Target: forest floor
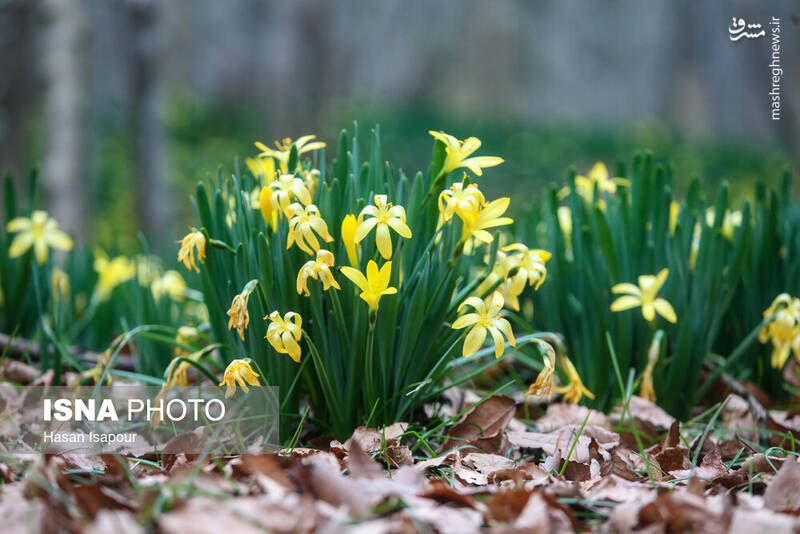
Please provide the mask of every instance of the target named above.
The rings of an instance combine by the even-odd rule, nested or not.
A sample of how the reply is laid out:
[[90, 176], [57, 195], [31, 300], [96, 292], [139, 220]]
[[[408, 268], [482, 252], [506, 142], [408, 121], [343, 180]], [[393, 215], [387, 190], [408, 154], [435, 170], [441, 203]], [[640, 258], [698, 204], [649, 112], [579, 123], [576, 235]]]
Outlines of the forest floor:
[[[543, 399], [496, 395], [483, 398], [469, 391], [451, 390], [449, 411], [464, 414], [438, 435], [422, 441], [402, 422], [383, 429], [358, 428], [345, 443], [319, 437], [275, 453], [212, 458], [181, 454], [165, 455], [155, 461], [111, 455], [19, 455], [0, 451], [0, 517], [3, 533], [98, 533], [231, 534], [263, 532], [465, 533], [483, 531], [502, 533], [631, 532], [786, 533], [800, 531], [800, 469], [794, 438], [800, 435], [800, 415], [765, 408], [752, 396], [731, 394], [687, 422], [678, 422], [653, 403], [634, 396], [607, 415], [580, 406], [560, 403], [545, 404]], [[2, 368], [5, 378], [20, 369], [5, 362]]]

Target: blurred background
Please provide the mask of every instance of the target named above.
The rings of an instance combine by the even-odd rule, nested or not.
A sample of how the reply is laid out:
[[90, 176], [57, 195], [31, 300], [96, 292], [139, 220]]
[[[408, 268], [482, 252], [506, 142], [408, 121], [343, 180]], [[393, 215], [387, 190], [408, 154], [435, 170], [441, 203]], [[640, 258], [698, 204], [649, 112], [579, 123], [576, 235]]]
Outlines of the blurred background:
[[[33, 168], [40, 172], [40, 203], [82, 243], [95, 242], [128, 253], [138, 248], [137, 231], [143, 230], [156, 250], [170, 249], [193, 221], [189, 197], [197, 182], [216, 172], [230, 173], [236, 161], [255, 154], [253, 143], [313, 133], [329, 142], [328, 161], [333, 157], [337, 132], [358, 122], [362, 137], [379, 122], [385, 157], [408, 172], [427, 169], [432, 143], [428, 129], [442, 129], [461, 138], [474, 135], [483, 139], [482, 155], [501, 155], [508, 163], [488, 173], [482, 184], [488, 195], [511, 194], [520, 205], [554, 181], [562, 182], [571, 163], [581, 172], [600, 159], [611, 165], [619, 154], [627, 158], [638, 147], [674, 164], [678, 188], [697, 175], [710, 187], [728, 179], [736, 198], [744, 198], [757, 177], [774, 184], [785, 164], [797, 165], [800, 149], [800, 42], [800, 9], [797, 2], [636, 1], [518, 0], [341, 0], [0, 0], [0, 168], [25, 186]], [[772, 16], [781, 18], [782, 120], [770, 118], [770, 43], [767, 38], [730, 41], [728, 31], [733, 16], [766, 26]]]

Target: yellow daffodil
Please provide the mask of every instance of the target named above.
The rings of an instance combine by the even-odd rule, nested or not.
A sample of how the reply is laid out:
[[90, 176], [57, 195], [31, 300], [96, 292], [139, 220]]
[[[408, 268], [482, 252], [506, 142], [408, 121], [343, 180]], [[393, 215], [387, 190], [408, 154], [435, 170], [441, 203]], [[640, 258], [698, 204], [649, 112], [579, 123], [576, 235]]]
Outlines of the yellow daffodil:
[[206, 256], [205, 252], [206, 238], [201, 232], [194, 228], [192, 228], [191, 232], [182, 239], [180, 248], [178, 254], [177, 262], [182, 262], [187, 270], [194, 268], [198, 273], [200, 271], [195, 262], [195, 248], [197, 252], [197, 259], [201, 264]]
[[[575, 176], [575, 183], [576, 191], [587, 203], [591, 203], [594, 199], [595, 184], [599, 195], [607, 193], [612, 195], [616, 193], [618, 185], [629, 186], [631, 182], [627, 179], [616, 177], [611, 179], [606, 165], [601, 162], [597, 162], [587, 174], [587, 176]], [[558, 192], [562, 199], [569, 193], [569, 188], [567, 187]], [[601, 209], [605, 209], [605, 200], [601, 198], [597, 202]]]
[[263, 318], [269, 319], [270, 323], [265, 337], [277, 352], [289, 355], [295, 362], [299, 363], [301, 359], [301, 348], [297, 342], [301, 339], [302, 333], [302, 319], [300, 315], [294, 312], [289, 312], [282, 317], [278, 311], [274, 311]]
[[230, 309], [226, 312], [229, 317], [228, 329], [236, 328], [241, 339], [244, 340], [244, 330], [249, 326], [249, 318], [248, 303], [249, 297], [256, 285], [256, 281], [254, 280], [247, 283], [240, 294], [234, 295]]
[[485, 205], [486, 201], [483, 195], [477, 187], [472, 184], [465, 186], [460, 182], [456, 182], [439, 194], [438, 205], [443, 221], [447, 222], [452, 218], [454, 214], [458, 215], [462, 221], [473, 221], [478, 217], [481, 207]]
[[151, 285], [151, 288], [155, 301], [158, 302], [162, 295], [166, 295], [171, 299], [175, 301], [182, 301], [186, 288], [186, 282], [178, 272], [174, 270], [167, 270], [164, 274], [154, 280]]
[[285, 138], [281, 141], [275, 141], [275, 148], [270, 148], [260, 142], [255, 142], [255, 145], [261, 152], [258, 157], [271, 157], [278, 161], [283, 174], [288, 172], [288, 162], [291, 151], [292, 145], [296, 145], [298, 156], [308, 152], [324, 148], [326, 144], [320, 141], [312, 141], [317, 137], [314, 135], [306, 135], [299, 138], [293, 143], [291, 138]]
[[352, 214], [348, 214], [343, 219], [341, 227], [341, 237], [344, 242], [349, 262], [352, 267], [357, 267], [358, 262], [357, 253], [357, 244], [355, 240], [355, 236], [358, 226], [358, 222], [356, 216]]
[[308, 254], [313, 255], [320, 249], [320, 245], [314, 233], [315, 232], [326, 242], [330, 242], [334, 239], [328, 232], [327, 224], [321, 217], [318, 209], [315, 205], [311, 204], [304, 207], [298, 203], [294, 203], [286, 207], [285, 213], [289, 221], [289, 230], [286, 249], [289, 249], [296, 241], [299, 248]]
[[500, 293], [503, 298], [505, 307], [518, 312], [520, 308], [518, 297], [522, 292], [524, 288], [524, 280], [522, 286], [515, 284], [510, 277], [512, 271], [515, 273], [519, 266], [520, 255], [509, 255], [498, 249], [492, 271], [489, 274], [481, 283], [476, 290], [476, 294], [480, 296], [485, 294], [493, 288]]
[[550, 252], [539, 249], [529, 249], [523, 244], [519, 243], [515, 243], [502, 248], [503, 251], [516, 253], [518, 270], [512, 277], [512, 281], [518, 287], [520, 294], [526, 282], [537, 291], [546, 278], [547, 270], [545, 264], [552, 256]]
[[309, 278], [317, 279], [321, 281], [323, 285], [323, 290], [327, 290], [332, 287], [336, 289], [341, 289], [331, 272], [330, 268], [334, 266], [334, 256], [331, 252], [324, 249], [318, 249], [315, 260], [310, 260], [303, 265], [298, 273], [297, 281], [296, 285], [298, 294], [310, 295], [307, 284]]
[[267, 157], [259, 157], [255, 158], [246, 158], [245, 162], [248, 168], [254, 177], [259, 180], [265, 180], [267, 184], [272, 181], [275, 176], [275, 172], [276, 172], [274, 159]]
[[45, 211], [37, 210], [32, 213], [30, 218], [18, 217], [8, 222], [6, 228], [8, 233], [17, 233], [8, 249], [8, 257], [13, 258], [20, 257], [33, 247], [35, 258], [39, 264], [44, 264], [48, 256], [48, 250], [51, 248], [68, 251], [73, 248], [73, 241], [68, 235], [58, 229], [58, 222], [49, 216]]
[[668, 269], [664, 268], [656, 275], [642, 275], [638, 277], [638, 287], [630, 283], [621, 283], [612, 287], [612, 293], [625, 295], [616, 299], [611, 306], [611, 311], [622, 311], [641, 306], [644, 318], [652, 323], [657, 313], [673, 324], [677, 321], [675, 312], [671, 304], [663, 298], [657, 297], [658, 292], [665, 282], [668, 275]]
[[555, 356], [553, 349], [548, 347], [548, 354], [543, 356], [543, 362], [544, 366], [538, 375], [534, 383], [532, 383], [526, 393], [526, 395], [547, 395], [549, 400], [551, 400], [554, 381], [553, 370], [554, 372], [553, 360]]
[[489, 203], [481, 208], [477, 216], [473, 221], [463, 220], [463, 225], [461, 241], [464, 242], [472, 238], [484, 243], [490, 243], [493, 239], [492, 235], [486, 230], [492, 228], [513, 223], [513, 219], [506, 217], [501, 217], [508, 207], [510, 202], [510, 198], [504, 197]]
[[469, 297], [460, 304], [458, 310], [459, 314], [464, 306], [470, 306], [476, 311], [460, 316], [452, 325], [452, 329], [460, 329], [470, 326], [472, 327], [466, 336], [462, 350], [462, 357], [468, 357], [478, 351], [485, 341], [488, 332], [493, 339], [496, 359], [504, 353], [505, 344], [503, 336], [507, 339], [511, 346], [517, 346], [510, 323], [499, 315], [504, 305], [504, 300], [501, 294], [496, 291], [484, 300], [477, 297]]
[[482, 168], [492, 167], [500, 164], [504, 162], [503, 158], [486, 156], [480, 157], [468, 157], [481, 146], [481, 141], [474, 136], [462, 141], [453, 136], [440, 131], [429, 131], [429, 134], [445, 145], [446, 154], [446, 158], [439, 175], [445, 175], [458, 168], [467, 168], [478, 176], [482, 176]]
[[219, 386], [226, 386], [225, 398], [230, 398], [234, 396], [237, 383], [245, 393], [249, 392], [248, 384], [252, 386], [260, 386], [258, 379], [260, 375], [254, 371], [250, 364], [251, 359], [237, 359], [232, 361], [225, 369], [222, 381], [219, 384]]
[[[722, 234], [728, 241], [733, 242], [735, 229], [741, 226], [742, 222], [742, 215], [741, 211], [734, 211], [726, 210], [723, 219], [721, 229]], [[706, 211], [706, 222], [709, 227], [713, 227], [715, 220], [715, 213], [714, 208], [708, 208]]]
[[96, 293], [100, 299], [105, 299], [109, 297], [113, 289], [117, 286], [132, 278], [136, 275], [136, 264], [131, 260], [124, 256], [120, 256], [110, 259], [103, 252], [98, 250], [96, 256], [94, 263], [94, 268], [98, 275], [98, 279], [96, 289]]
[[376, 228], [376, 241], [377, 247], [382, 257], [388, 260], [392, 255], [392, 243], [389, 228], [393, 229], [396, 233], [405, 238], [412, 238], [412, 232], [406, 224], [406, 216], [405, 209], [401, 206], [395, 206], [387, 202], [387, 195], [374, 195], [375, 204], [364, 207], [359, 216], [361, 221], [355, 233], [354, 239], [356, 243], [361, 242], [373, 228]]
[[70, 291], [70, 283], [68, 275], [59, 267], [54, 267], [51, 274], [51, 286], [53, 302], [57, 305], [63, 298], [68, 298]]
[[357, 286], [362, 290], [360, 297], [367, 303], [372, 311], [377, 311], [379, 305], [379, 301], [382, 296], [397, 293], [397, 289], [389, 286], [391, 274], [392, 261], [388, 261], [379, 270], [375, 261], [369, 260], [366, 270], [366, 276], [356, 269], [351, 267], [341, 267], [341, 272]]
[[563, 394], [563, 398], [565, 402], [577, 404], [585, 394], [589, 399], [594, 399], [595, 395], [585, 387], [574, 365], [569, 358], [563, 356], [562, 361], [569, 381], [567, 385], [553, 388], [557, 392]]
[[653, 372], [659, 356], [660, 348], [660, 337], [654, 338], [648, 351], [648, 361], [642, 374], [639, 392], [639, 396], [652, 402], [657, 400], [654, 388], [653, 379]]
[[279, 214], [284, 212], [292, 202], [292, 197], [294, 197], [303, 205], [307, 206], [312, 204], [312, 197], [305, 184], [302, 180], [291, 175], [283, 174], [268, 185], [272, 191], [270, 198], [272, 210]]
[[759, 332], [759, 340], [763, 343], [771, 342], [773, 346], [771, 365], [777, 369], [782, 369], [792, 352], [800, 362], [800, 300], [784, 293], [777, 296], [772, 303], [763, 313], [764, 318], [774, 316]]
[[[206, 354], [207, 350], [202, 350], [192, 353], [177, 345], [174, 349], [175, 358], [171, 361], [167, 369], [166, 374], [167, 378], [162, 386], [162, 393], [167, 388], [175, 386], [179, 386], [184, 387], [189, 385], [188, 376], [187, 372], [191, 364], [185, 361], [180, 360], [179, 358], [184, 358], [195, 361], [198, 361], [200, 357]], [[176, 342], [186, 345], [190, 344], [192, 339], [199, 334], [195, 328], [185, 326], [180, 327], [176, 336]]]

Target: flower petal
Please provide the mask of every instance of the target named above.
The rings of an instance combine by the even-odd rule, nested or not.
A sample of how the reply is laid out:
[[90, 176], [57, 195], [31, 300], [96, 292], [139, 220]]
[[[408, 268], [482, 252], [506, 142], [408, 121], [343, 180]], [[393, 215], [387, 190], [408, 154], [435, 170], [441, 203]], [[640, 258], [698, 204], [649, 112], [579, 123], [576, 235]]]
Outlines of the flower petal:
[[487, 333], [485, 328], [481, 326], [476, 326], [470, 330], [465, 339], [462, 351], [462, 356], [467, 357], [478, 351], [484, 343]]

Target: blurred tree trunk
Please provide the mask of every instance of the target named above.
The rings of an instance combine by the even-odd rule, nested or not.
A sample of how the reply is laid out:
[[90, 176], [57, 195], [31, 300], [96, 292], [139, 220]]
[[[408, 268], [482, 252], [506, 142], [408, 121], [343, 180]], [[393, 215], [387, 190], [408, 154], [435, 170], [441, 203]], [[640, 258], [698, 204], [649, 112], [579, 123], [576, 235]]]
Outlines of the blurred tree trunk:
[[164, 183], [163, 150], [164, 136], [160, 113], [161, 95], [161, 72], [159, 58], [161, 39], [159, 22], [162, 14], [161, 0], [126, 0], [128, 18], [130, 55], [130, 107], [135, 156], [135, 163], [137, 214], [140, 227], [148, 238], [153, 250], [160, 251], [167, 244], [168, 208], [167, 188]]
[[80, 241], [85, 241], [87, 230], [86, 192], [87, 188], [86, 152], [87, 148], [87, 68], [88, 6], [86, 0], [44, 0], [43, 7], [47, 22], [44, 51], [44, 74], [46, 81], [45, 112], [47, 143], [43, 172], [43, 185], [50, 213], [58, 220], [61, 226], [73, 234]]
[[29, 170], [25, 168], [25, 128], [27, 119], [30, 115], [30, 106], [35, 83], [33, 73], [34, 4], [26, 0], [11, 0], [0, 3], [0, 77], [0, 172], [13, 174], [19, 190]]

